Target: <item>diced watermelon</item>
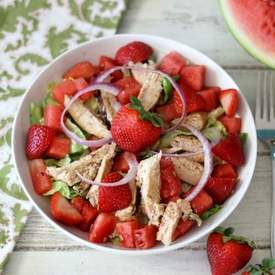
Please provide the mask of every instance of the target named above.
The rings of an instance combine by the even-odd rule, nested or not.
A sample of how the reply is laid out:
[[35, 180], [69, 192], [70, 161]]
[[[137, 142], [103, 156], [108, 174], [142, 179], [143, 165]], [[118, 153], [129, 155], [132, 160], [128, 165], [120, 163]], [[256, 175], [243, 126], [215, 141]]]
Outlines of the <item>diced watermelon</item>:
[[73, 66], [65, 73], [63, 77], [66, 79], [71, 78], [75, 78], [73, 79], [84, 77], [82, 78], [88, 79], [93, 76], [96, 72], [96, 70], [92, 63], [88, 61], [84, 61], [79, 63], [78, 63]]
[[231, 164], [227, 163], [222, 163], [224, 164], [220, 164], [216, 165], [213, 171], [212, 176], [214, 177], [231, 178], [237, 178], [238, 175], [237, 174], [234, 168]]
[[45, 125], [58, 131], [62, 131], [60, 120], [61, 120], [61, 116], [63, 111], [63, 107], [60, 105], [47, 105], [44, 109], [44, 123]]
[[58, 159], [62, 159], [63, 158], [69, 153], [70, 149], [70, 143], [71, 143], [69, 139], [64, 137], [58, 136], [56, 136], [50, 146], [47, 151], [47, 156]]
[[172, 240], [174, 241], [175, 240], [181, 236], [182, 236], [188, 232], [193, 226], [196, 223], [192, 220], [187, 220], [189, 219], [183, 220], [181, 219], [178, 224], [173, 234]]
[[65, 95], [66, 95], [70, 96], [75, 94], [77, 92], [77, 88], [75, 84], [74, 80], [70, 79], [65, 79], [54, 87], [52, 94], [54, 99], [59, 102], [59, 103], [64, 104], [64, 99]]
[[184, 93], [185, 95], [187, 111], [187, 114], [194, 112], [205, 111], [205, 102], [203, 98], [200, 94], [195, 92], [190, 89], [186, 88], [187, 87], [185, 84], [185, 88], [183, 88]]
[[173, 51], [171, 52], [165, 56], [164, 56], [160, 62], [159, 67], [160, 70], [172, 76], [179, 74], [180, 70], [185, 66], [187, 62], [186, 61], [182, 56], [182, 55], [175, 51]]
[[205, 111], [209, 112], [210, 111], [216, 108], [219, 104], [219, 99], [218, 94], [220, 90], [220, 88], [216, 87], [212, 87], [205, 89], [199, 92], [198, 92], [204, 100], [205, 102]]
[[[103, 71], [107, 70], [116, 66], [118, 66], [117, 61], [109, 57], [105, 56], [100, 56], [99, 65], [101, 71]], [[113, 77], [112, 81], [115, 80], [121, 79], [123, 77], [123, 73], [121, 71], [117, 71], [111, 74], [112, 78]]]
[[206, 67], [202, 65], [188, 65], [190, 66], [186, 66], [181, 69], [180, 74], [181, 80], [186, 82], [192, 89], [196, 91], [200, 91], [203, 87], [205, 82], [206, 71]]

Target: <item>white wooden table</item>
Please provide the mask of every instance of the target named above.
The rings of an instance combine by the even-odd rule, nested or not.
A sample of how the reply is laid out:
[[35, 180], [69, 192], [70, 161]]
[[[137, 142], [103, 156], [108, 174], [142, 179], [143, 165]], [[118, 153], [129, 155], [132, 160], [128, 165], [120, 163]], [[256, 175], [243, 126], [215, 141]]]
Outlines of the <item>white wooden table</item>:
[[[37, 212], [33, 210], [22, 235], [19, 239], [11, 259], [6, 268], [5, 275], [27, 275], [31, 274], [38, 275], [89, 275], [93, 274], [100, 275], [110, 274], [115, 275], [142, 275], [187, 274], [185, 275], [209, 274], [208, 264], [205, 251], [205, 238], [181, 250], [166, 254], [147, 257], [131, 257], [111, 255], [89, 249], [67, 238], [46, 222]], [[240, 86], [247, 98], [251, 107], [254, 108], [256, 90], [259, 84], [260, 74], [271, 74], [272, 72], [251, 58], [235, 41], [229, 33], [222, 18], [217, 1], [211, 0], [129, 0], [129, 7], [119, 29], [120, 33], [143, 33], [159, 35], [181, 41], [202, 51], [224, 67]], [[270, 255], [270, 235], [271, 179], [271, 162], [267, 151], [261, 143], [258, 152], [257, 166], [251, 186], [245, 197], [239, 206], [225, 223], [236, 228], [238, 232], [256, 241], [257, 248], [254, 254], [253, 261], [257, 262], [264, 257]]]

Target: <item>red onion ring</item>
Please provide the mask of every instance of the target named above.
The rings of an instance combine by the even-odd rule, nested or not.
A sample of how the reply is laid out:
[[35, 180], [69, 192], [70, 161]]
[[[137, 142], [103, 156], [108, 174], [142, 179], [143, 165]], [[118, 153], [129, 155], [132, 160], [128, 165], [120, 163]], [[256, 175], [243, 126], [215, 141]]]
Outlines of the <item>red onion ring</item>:
[[174, 130], [177, 129], [184, 119], [186, 115], [186, 99], [184, 93], [182, 89], [172, 77], [165, 73], [159, 70], [149, 69], [151, 68], [146, 68], [135, 65], [129, 65], [127, 66], [118, 66], [111, 68], [107, 70], [101, 74], [95, 79], [95, 83], [102, 83], [108, 76], [114, 72], [119, 70], [132, 69], [140, 70], [144, 71], [148, 71], [153, 73], [157, 73], [168, 79], [173, 87], [179, 95], [182, 102], [183, 108], [182, 113], [176, 124], [171, 127], [172, 128], [164, 129], [162, 130], [163, 134]]
[[186, 124], [183, 124], [183, 126], [192, 132], [198, 139], [201, 143], [203, 147], [204, 157], [204, 168], [203, 173], [198, 183], [191, 193], [184, 200], [191, 201], [196, 197], [206, 184], [212, 172], [213, 168], [213, 158], [212, 154], [211, 147], [208, 141], [201, 132], [200, 132], [196, 129]]
[[92, 148], [96, 148], [101, 146], [111, 141], [111, 136], [96, 140], [85, 140], [81, 138], [67, 128], [64, 122], [65, 115], [68, 110], [75, 101], [82, 95], [88, 92], [99, 90], [110, 93], [116, 96], [119, 92], [118, 88], [110, 84], [99, 83], [95, 83], [90, 85], [83, 89], [82, 89], [75, 94], [66, 105], [61, 116], [61, 127], [65, 134], [70, 138], [79, 144], [87, 146]]
[[125, 152], [125, 159], [127, 160], [129, 167], [129, 169], [126, 175], [120, 180], [116, 182], [111, 183], [107, 183], [99, 182], [92, 180], [90, 180], [84, 177], [78, 172], [76, 172], [77, 176], [83, 181], [89, 184], [94, 185], [110, 187], [114, 187], [123, 185], [128, 183], [135, 178], [138, 168], [138, 163], [135, 155], [131, 153], [127, 152]]

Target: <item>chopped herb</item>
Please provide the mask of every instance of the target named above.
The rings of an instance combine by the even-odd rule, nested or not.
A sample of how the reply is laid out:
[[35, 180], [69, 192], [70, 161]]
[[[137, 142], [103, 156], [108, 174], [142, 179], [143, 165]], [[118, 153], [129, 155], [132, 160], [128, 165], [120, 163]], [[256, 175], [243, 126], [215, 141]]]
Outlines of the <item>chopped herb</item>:
[[248, 133], [244, 132], [240, 134], [240, 139], [243, 146], [244, 146], [248, 138]]
[[214, 205], [214, 207], [213, 207], [207, 211], [202, 214], [201, 218], [202, 220], [206, 220], [218, 212], [222, 209], [222, 206], [220, 205]]
[[164, 104], [170, 99], [172, 95], [173, 87], [169, 80], [165, 77], [162, 80], [162, 84], [164, 95], [163, 94], [162, 104]]

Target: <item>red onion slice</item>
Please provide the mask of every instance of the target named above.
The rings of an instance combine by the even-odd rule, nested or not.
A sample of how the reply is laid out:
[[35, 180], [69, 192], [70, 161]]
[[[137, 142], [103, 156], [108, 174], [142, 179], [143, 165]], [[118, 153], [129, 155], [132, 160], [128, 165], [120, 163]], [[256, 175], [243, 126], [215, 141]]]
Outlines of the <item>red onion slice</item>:
[[83, 181], [89, 184], [94, 185], [110, 187], [114, 187], [123, 185], [128, 183], [135, 178], [136, 174], [137, 174], [138, 164], [136, 157], [134, 154], [127, 152], [125, 154], [125, 159], [127, 160], [129, 167], [129, 169], [126, 175], [120, 180], [116, 182], [111, 183], [107, 183], [99, 182], [92, 180], [90, 180], [84, 177], [78, 172], [76, 172], [77, 176]]
[[119, 91], [120, 90], [116, 87], [110, 84], [100, 83], [96, 83], [90, 85], [76, 93], [70, 100], [66, 105], [61, 116], [61, 127], [65, 134], [70, 138], [79, 144], [87, 146], [92, 148], [96, 148], [101, 146], [111, 141], [111, 136], [96, 140], [86, 140], [79, 137], [74, 133], [69, 130], [66, 126], [64, 122], [65, 115], [68, 110], [75, 101], [82, 95], [88, 92], [99, 90], [110, 93], [114, 95], [118, 95]]
[[95, 83], [99, 83], [104, 82], [105, 79], [114, 72], [119, 70], [132, 69], [144, 71], [148, 71], [153, 73], [157, 73], [164, 77], [168, 79], [173, 87], [179, 95], [182, 102], [183, 108], [182, 113], [180, 117], [175, 124], [171, 128], [165, 129], [162, 130], [163, 134], [174, 130], [177, 129], [184, 119], [186, 115], [186, 101], [185, 97], [184, 92], [182, 89], [172, 77], [165, 73], [159, 70], [152, 69], [139, 66], [135, 65], [129, 65], [127, 66], [119, 66], [111, 68], [107, 70], [101, 74], [95, 79]]
[[211, 147], [208, 141], [201, 132], [200, 132], [196, 129], [186, 124], [183, 124], [183, 126], [192, 132], [198, 139], [201, 143], [203, 147], [204, 157], [204, 168], [203, 173], [198, 183], [191, 193], [184, 199], [191, 202], [199, 193], [203, 188], [207, 182], [212, 172], [213, 168], [213, 159], [212, 154]]

